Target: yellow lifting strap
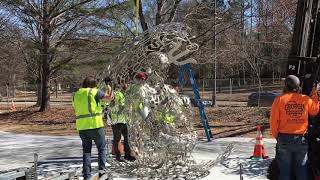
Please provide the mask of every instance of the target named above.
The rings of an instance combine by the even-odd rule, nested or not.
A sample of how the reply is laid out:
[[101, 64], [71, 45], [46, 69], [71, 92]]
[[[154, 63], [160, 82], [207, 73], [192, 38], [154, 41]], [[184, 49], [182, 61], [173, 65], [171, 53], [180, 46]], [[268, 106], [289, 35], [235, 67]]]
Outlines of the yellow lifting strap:
[[140, 0], [136, 0], [136, 15], [135, 20], [136, 32], [135, 30], [136, 37], [138, 34], [138, 28], [139, 24], [138, 26], [139, 14], [139, 4]]

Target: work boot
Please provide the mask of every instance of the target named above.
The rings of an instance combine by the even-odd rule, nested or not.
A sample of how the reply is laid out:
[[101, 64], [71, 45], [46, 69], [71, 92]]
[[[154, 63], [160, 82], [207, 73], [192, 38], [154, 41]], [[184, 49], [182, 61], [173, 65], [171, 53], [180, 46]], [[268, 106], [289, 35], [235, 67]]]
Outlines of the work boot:
[[99, 173], [99, 180], [108, 180], [108, 178], [109, 180], [108, 175], [106, 170], [100, 170]]
[[131, 156], [125, 156], [124, 159], [128, 161], [132, 161], [132, 162], [136, 160], [136, 158], [135, 157], [130, 155]]
[[120, 162], [124, 162], [124, 159], [120, 157], [116, 157], [116, 161]]
[[93, 177], [91, 176], [89, 177], [80, 177], [79, 180], [89, 180]]

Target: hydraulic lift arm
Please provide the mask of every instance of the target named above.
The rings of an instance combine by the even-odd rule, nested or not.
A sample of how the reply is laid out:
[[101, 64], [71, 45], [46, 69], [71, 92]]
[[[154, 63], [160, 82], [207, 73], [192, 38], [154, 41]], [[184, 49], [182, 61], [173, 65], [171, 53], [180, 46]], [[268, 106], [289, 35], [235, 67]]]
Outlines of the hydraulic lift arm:
[[[298, 0], [296, 15], [294, 30], [291, 49], [288, 60], [287, 75], [292, 74], [297, 76], [300, 78], [302, 87], [302, 93], [309, 95], [311, 91], [314, 80], [319, 78], [317, 73], [318, 69], [318, 65], [320, 60], [320, 0]], [[308, 74], [313, 76], [310, 78], [305, 78]]]
[[[295, 23], [293, 31], [292, 45], [288, 59], [287, 68], [287, 75], [296, 75], [301, 80], [302, 94], [310, 95], [314, 82], [320, 79], [319, 75], [320, 59], [320, 0], [298, 0]], [[308, 137], [308, 145], [309, 147], [308, 152], [310, 172], [309, 180], [320, 180], [320, 114], [319, 116], [309, 118]], [[267, 177], [271, 180], [278, 180], [279, 169], [275, 160], [273, 160], [269, 167]]]
[[[295, 23], [292, 42], [291, 50], [288, 58], [287, 75], [291, 74], [295, 75], [299, 77], [301, 82], [302, 92], [303, 94], [310, 95], [313, 86], [315, 82], [319, 80], [320, 54], [320, 0], [298, 0]], [[320, 117], [319, 115], [315, 117], [309, 117], [308, 133], [308, 137], [307, 139], [309, 148], [308, 151], [308, 155], [310, 171], [310, 179], [316, 180], [320, 180], [320, 154], [318, 153], [320, 150], [319, 142], [320, 134], [319, 132], [320, 128]]]

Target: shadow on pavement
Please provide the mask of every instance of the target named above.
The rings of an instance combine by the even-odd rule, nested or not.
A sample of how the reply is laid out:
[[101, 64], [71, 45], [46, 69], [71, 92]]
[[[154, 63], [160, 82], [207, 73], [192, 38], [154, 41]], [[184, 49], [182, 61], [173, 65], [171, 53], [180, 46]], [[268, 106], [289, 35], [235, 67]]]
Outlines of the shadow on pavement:
[[255, 160], [240, 158], [227, 158], [226, 161], [222, 162], [221, 161], [221, 165], [227, 168], [224, 172], [224, 174], [239, 174], [240, 177], [240, 163], [241, 163], [243, 167], [242, 170], [242, 175], [250, 178], [262, 176], [266, 176], [268, 167], [272, 160], [272, 158], [270, 158], [262, 160]]

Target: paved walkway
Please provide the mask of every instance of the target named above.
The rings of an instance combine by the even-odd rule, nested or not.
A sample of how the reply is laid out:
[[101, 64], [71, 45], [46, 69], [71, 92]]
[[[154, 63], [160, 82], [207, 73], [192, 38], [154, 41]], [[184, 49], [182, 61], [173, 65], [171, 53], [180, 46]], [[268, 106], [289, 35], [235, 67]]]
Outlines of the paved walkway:
[[[82, 161], [81, 139], [76, 136], [45, 136], [18, 134], [13, 134], [4, 132], [0, 132], [0, 171], [17, 168], [25, 167], [29, 167], [32, 165], [34, 152], [39, 154], [39, 174], [52, 174], [66, 170], [66, 166], [70, 170], [81, 167]], [[211, 169], [209, 175], [202, 180], [210, 180], [214, 179], [221, 180], [235, 180], [240, 179], [240, 172], [239, 168], [241, 163], [243, 167], [243, 180], [259, 180], [266, 179], [266, 170], [274, 155], [275, 140], [269, 139], [264, 139], [266, 151], [270, 158], [265, 160], [259, 161], [250, 160], [249, 157], [252, 155], [255, 142], [254, 138], [222, 138], [210, 142], [200, 141], [197, 144], [195, 149], [192, 154], [198, 163], [216, 159], [219, 153], [221, 153], [231, 143], [235, 143], [235, 149], [227, 159]], [[94, 160], [96, 160], [96, 151], [93, 147]], [[123, 178], [114, 178], [118, 180]], [[94, 162], [94, 166], [98, 165]]]
[[198, 143], [193, 153], [196, 159], [214, 159], [221, 150], [222, 152], [229, 143], [235, 143], [235, 149], [231, 154], [225, 161], [214, 167], [210, 171], [210, 175], [202, 179], [211, 180], [215, 179], [220, 180], [235, 180], [240, 179], [240, 163], [242, 164], [243, 168], [242, 172], [244, 180], [266, 180], [267, 169], [271, 161], [275, 154], [275, 145], [276, 141], [272, 139], [264, 139], [265, 149], [266, 147], [266, 152], [269, 158], [261, 161], [253, 160], [249, 159], [253, 152], [255, 141], [253, 138], [222, 138], [213, 141], [209, 143]]

